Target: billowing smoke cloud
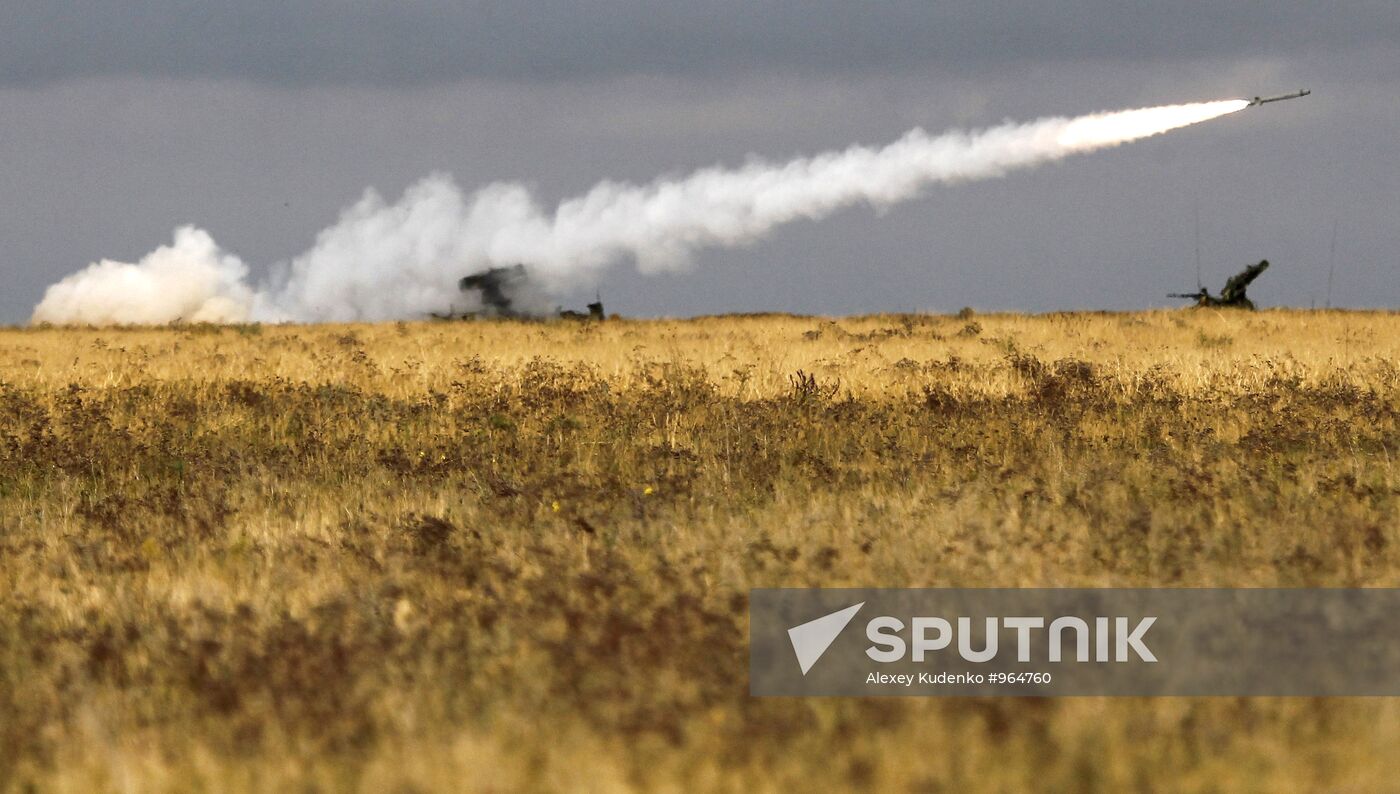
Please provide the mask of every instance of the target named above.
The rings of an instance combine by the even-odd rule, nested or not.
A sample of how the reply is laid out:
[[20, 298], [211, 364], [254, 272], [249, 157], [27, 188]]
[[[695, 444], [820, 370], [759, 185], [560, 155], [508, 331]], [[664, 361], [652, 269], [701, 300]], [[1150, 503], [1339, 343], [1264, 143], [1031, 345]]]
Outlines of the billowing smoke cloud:
[[63, 324], [163, 324], [177, 321], [227, 323], [248, 320], [255, 295], [246, 285], [247, 267], [236, 257], [221, 251], [207, 232], [188, 226], [176, 229], [172, 244], [158, 248], [135, 263], [101, 260], [49, 287], [33, 314], [31, 322]]
[[956, 131], [932, 136], [918, 128], [880, 149], [858, 146], [775, 164], [754, 159], [738, 169], [706, 168], [685, 177], [637, 185], [607, 181], [547, 212], [521, 184], [495, 182], [467, 197], [445, 174], [426, 177], [391, 205], [371, 190], [319, 236], [310, 251], [275, 267], [272, 277], [256, 292], [245, 285], [243, 263], [219, 250], [207, 233], [190, 228], [177, 230], [175, 242], [132, 264], [101, 261], [51, 287], [33, 315], [34, 322], [107, 324], [188, 321], [367, 321], [419, 317], [463, 302], [456, 281], [467, 273], [502, 264], [525, 263], [547, 288], [558, 289], [593, 277], [604, 268], [631, 259], [644, 274], [684, 267], [693, 252], [703, 247], [748, 245], [779, 224], [799, 219], [820, 219], [843, 207], [863, 203], [879, 207], [913, 198], [930, 185], [1001, 176], [1009, 171], [1145, 138], [1242, 110], [1245, 100], [1227, 100], [1010, 123], [977, 132]]

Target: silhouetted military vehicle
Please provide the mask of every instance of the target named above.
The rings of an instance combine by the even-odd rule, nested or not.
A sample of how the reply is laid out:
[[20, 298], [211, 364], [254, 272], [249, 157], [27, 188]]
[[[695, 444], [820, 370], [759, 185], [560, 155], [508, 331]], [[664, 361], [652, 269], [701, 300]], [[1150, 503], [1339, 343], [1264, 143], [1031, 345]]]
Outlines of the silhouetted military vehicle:
[[462, 278], [459, 282], [459, 289], [464, 292], [477, 291], [483, 308], [493, 315], [507, 317], [518, 316], [513, 306], [516, 297], [526, 285], [529, 278], [523, 263], [508, 267], [496, 267]]
[[554, 314], [565, 319], [594, 320], [606, 319], [601, 299], [587, 305], [587, 313], [549, 308], [543, 291], [532, 282], [526, 267], [522, 263], [511, 266], [491, 268], [459, 279], [458, 286], [463, 293], [476, 293], [481, 310], [458, 313], [454, 310], [444, 314], [432, 314], [439, 319], [469, 318], [482, 316], [493, 317], [542, 319]]
[[1252, 310], [1256, 307], [1248, 298], [1246, 292], [1248, 286], [1270, 266], [1268, 260], [1261, 260], [1258, 264], [1252, 265], [1229, 279], [1219, 296], [1212, 296], [1204, 286], [1194, 293], [1171, 293], [1168, 297], [1190, 299], [1194, 300], [1197, 307], [1226, 307]]
[[604, 307], [600, 299], [587, 305], [587, 314], [570, 310], [561, 310], [558, 315], [563, 319], [586, 320], [594, 320], [601, 321], [605, 319]]

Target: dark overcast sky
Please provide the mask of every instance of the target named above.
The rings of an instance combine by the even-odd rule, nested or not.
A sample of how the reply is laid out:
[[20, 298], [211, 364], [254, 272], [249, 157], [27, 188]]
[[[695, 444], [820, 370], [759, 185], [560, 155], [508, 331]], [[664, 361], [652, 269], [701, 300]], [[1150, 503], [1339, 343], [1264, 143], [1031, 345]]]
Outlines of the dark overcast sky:
[[553, 200], [607, 177], [637, 180], [759, 154], [771, 160], [857, 142], [882, 144], [918, 124], [931, 130], [1121, 107], [1312, 88], [1315, 96], [1004, 179], [942, 188], [881, 215], [857, 208], [822, 223], [798, 223], [747, 249], [705, 252], [689, 273], [640, 279], [625, 265], [599, 284], [612, 309], [646, 315], [765, 310], [835, 313], [893, 310], [1128, 308], [1165, 304], [1164, 291], [1195, 286], [1194, 215], [1199, 207], [1204, 271], [1214, 285], [1246, 262], [1268, 257], [1277, 265], [1253, 290], [1260, 303], [1306, 305], [1324, 300], [1332, 224], [1339, 224], [1334, 304], [1400, 306], [1400, 4], [1240, 2], [1189, 3], [801, 2], [302, 2], [50, 1], [0, 3], [0, 192], [0, 322], [22, 323], [48, 283], [98, 257], [134, 258], [165, 241], [176, 224], [197, 223], [257, 268], [297, 253], [368, 185], [392, 196], [428, 171], [450, 170], [465, 188], [490, 179], [521, 178]]

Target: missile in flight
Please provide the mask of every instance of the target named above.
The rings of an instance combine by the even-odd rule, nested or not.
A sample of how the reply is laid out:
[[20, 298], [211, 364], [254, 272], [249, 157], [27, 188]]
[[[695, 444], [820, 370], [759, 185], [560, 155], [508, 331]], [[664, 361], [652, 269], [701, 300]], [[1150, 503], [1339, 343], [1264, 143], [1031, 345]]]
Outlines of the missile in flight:
[[1267, 103], [1299, 98], [1310, 95], [1311, 90], [1300, 90], [1294, 93], [1268, 97], [1262, 97], [1257, 96], [1252, 99], [1246, 107], [1260, 106]]

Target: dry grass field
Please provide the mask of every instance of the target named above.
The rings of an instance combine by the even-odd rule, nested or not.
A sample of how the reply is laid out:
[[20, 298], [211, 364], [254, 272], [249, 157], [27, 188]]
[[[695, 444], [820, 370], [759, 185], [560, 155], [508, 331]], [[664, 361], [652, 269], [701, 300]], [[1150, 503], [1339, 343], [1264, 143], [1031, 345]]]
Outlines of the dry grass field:
[[1113, 315], [815, 318], [768, 316], [592, 323], [478, 322], [348, 326], [0, 330], [0, 788], [18, 791], [773, 791], [851, 789], [918, 792], [1123, 791], [1379, 792], [1400, 787], [1400, 702], [1382, 699], [751, 699], [747, 694], [747, 591], [772, 586], [1400, 586], [1400, 314], [1204, 310]]

